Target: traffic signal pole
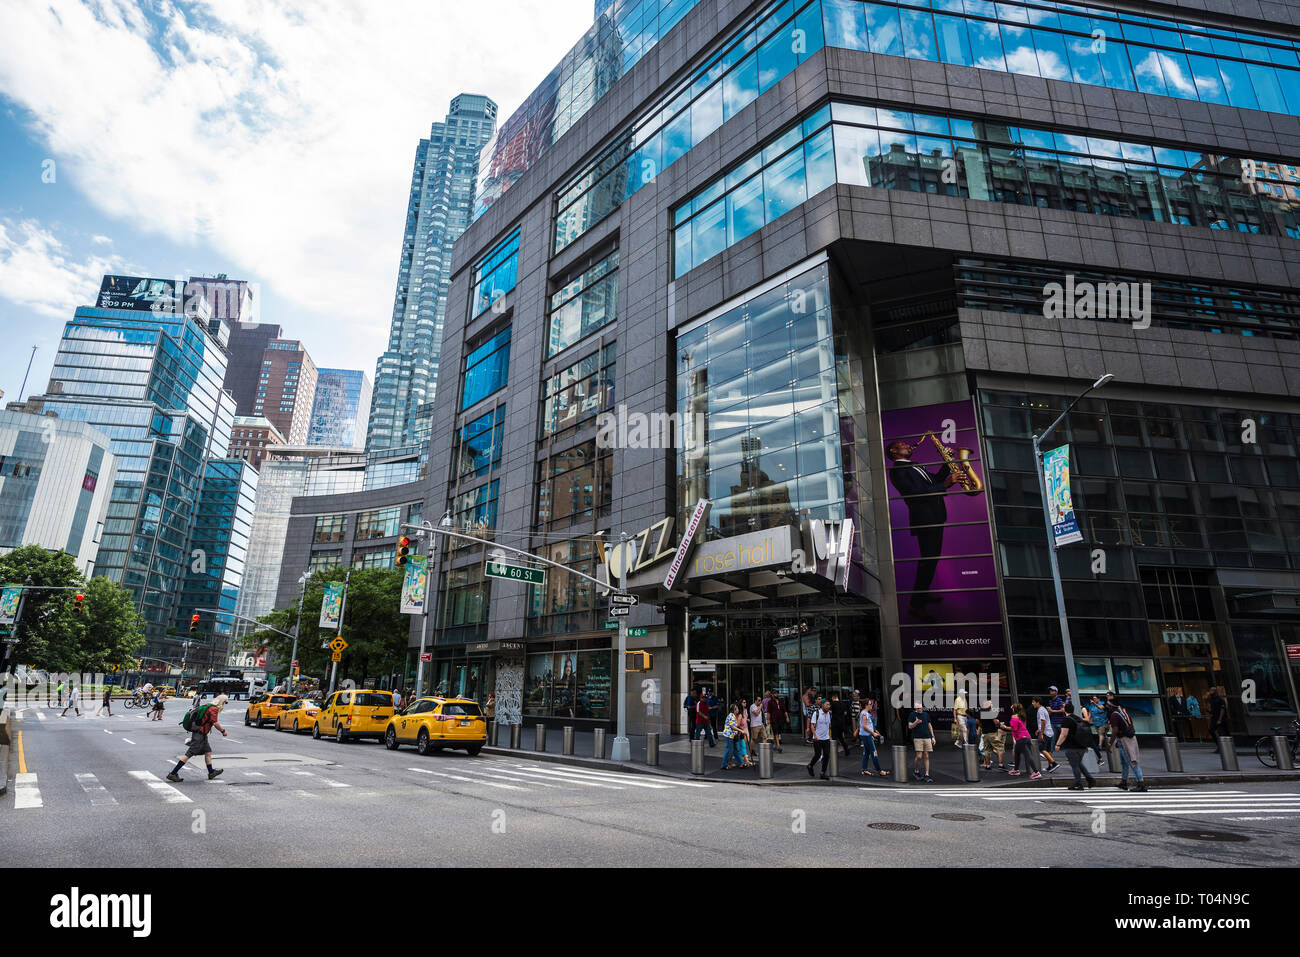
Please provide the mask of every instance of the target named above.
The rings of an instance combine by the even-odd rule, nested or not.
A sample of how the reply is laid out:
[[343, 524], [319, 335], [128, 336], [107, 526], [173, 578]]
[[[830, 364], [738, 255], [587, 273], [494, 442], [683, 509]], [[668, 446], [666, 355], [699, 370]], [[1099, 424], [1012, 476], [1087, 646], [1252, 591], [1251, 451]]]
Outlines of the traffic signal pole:
[[[627, 639], [627, 614], [618, 615], [619, 625], [618, 652], [618, 686], [616, 736], [614, 740], [611, 758], [616, 761], [630, 761], [630, 743], [627, 736], [626, 721], [626, 692], [627, 688], [626, 665]], [[619, 564], [620, 592], [626, 595], [626, 583], [629, 560], [628, 537], [626, 533], [620, 533], [620, 557]]]
[[[336, 637], [342, 637], [350, 579], [350, 569], [345, 576], [345, 580], [343, 594], [341, 602], [339, 623]], [[334, 661], [332, 664], [329, 693], [333, 693], [336, 687], [337, 674], [338, 668], [338, 661]]]

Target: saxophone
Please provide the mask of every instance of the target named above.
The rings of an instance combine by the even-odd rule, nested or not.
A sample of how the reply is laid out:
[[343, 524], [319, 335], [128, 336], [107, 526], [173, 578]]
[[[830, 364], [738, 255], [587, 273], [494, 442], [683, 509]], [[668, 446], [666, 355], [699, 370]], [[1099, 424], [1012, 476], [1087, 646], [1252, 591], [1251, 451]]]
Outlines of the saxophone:
[[956, 479], [957, 484], [961, 486], [965, 494], [976, 495], [983, 491], [984, 485], [970, 460], [972, 450], [965, 448], [952, 449], [943, 445], [934, 432], [928, 432], [925, 437], [930, 439]]

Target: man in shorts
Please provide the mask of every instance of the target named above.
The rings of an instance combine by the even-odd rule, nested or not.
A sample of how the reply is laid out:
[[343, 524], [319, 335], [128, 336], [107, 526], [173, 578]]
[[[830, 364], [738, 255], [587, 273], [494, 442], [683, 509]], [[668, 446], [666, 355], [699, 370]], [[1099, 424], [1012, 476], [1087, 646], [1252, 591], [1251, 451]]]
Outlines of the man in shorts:
[[222, 693], [209, 705], [202, 706], [202, 712], [198, 715], [197, 722], [192, 724], [192, 732], [187, 751], [184, 757], [179, 760], [172, 772], [167, 775], [167, 780], [179, 783], [183, 780], [179, 773], [190, 758], [201, 755], [205, 758], [208, 780], [215, 778], [223, 772], [212, 767], [212, 750], [208, 741], [208, 736], [213, 727], [225, 737], [227, 733], [219, 722], [219, 714], [227, 702], [228, 696]]
[[935, 746], [935, 736], [932, 722], [927, 712], [923, 709], [920, 701], [916, 701], [906, 723], [911, 733], [915, 753], [913, 779], [927, 783], [934, 783], [930, 773], [930, 758]]

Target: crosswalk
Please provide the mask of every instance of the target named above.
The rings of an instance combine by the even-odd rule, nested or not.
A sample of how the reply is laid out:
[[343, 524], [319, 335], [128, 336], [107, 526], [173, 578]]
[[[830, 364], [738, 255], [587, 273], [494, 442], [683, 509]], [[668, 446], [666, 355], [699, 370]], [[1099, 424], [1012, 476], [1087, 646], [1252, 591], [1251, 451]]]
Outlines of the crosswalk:
[[1068, 791], [1064, 789], [981, 789], [965, 788], [927, 792], [930, 796], [966, 800], [976, 799], [993, 804], [1020, 807], [1034, 802], [1049, 806], [1081, 805], [1093, 810], [1140, 813], [1164, 817], [1208, 817], [1231, 821], [1237, 818], [1257, 820], [1277, 819], [1300, 815], [1300, 792], [1259, 793], [1211, 788], [1160, 788], [1140, 793], [1103, 787], [1081, 792]]
[[370, 772], [354, 783], [342, 779], [354, 772], [334, 765], [325, 770], [268, 766], [258, 769], [226, 768], [222, 776], [206, 781], [202, 766], [194, 763], [182, 772], [183, 784], [168, 783], [164, 778], [170, 767], [108, 772], [48, 772], [19, 774], [15, 779], [14, 810], [32, 810], [57, 804], [109, 809], [142, 804], [182, 805], [211, 800], [226, 800], [244, 805], [287, 797], [307, 803], [344, 799], [406, 799], [424, 790], [446, 788], [465, 793], [489, 795], [535, 795], [540, 801], [555, 795], [615, 791], [631, 796], [657, 791], [711, 788], [710, 784], [652, 775], [490, 758], [477, 758], [468, 760], [419, 762], [396, 770], [390, 777], [378, 778]]

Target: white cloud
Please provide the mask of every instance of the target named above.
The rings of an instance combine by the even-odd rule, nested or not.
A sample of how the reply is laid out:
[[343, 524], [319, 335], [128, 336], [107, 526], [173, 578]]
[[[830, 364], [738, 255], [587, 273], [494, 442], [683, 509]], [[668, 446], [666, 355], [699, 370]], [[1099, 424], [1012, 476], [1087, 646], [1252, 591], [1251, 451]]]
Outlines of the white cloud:
[[[60, 160], [60, 178], [103, 214], [192, 250], [197, 272], [214, 259], [271, 288], [278, 297], [337, 326], [328, 330], [294, 329], [294, 316], [263, 316], [309, 341], [329, 338], [337, 352], [362, 368], [371, 365], [386, 341], [415, 145], [459, 91], [483, 92], [499, 102], [502, 120], [542, 80], [591, 22], [591, 0], [388, 0], [360, 3], [350, 0], [47, 0], [0, 0], [0, 93], [28, 112], [35, 139]], [[32, 228], [17, 248], [60, 268], [44, 274], [79, 280], [80, 265], [69, 264], [51, 235]], [[58, 291], [59, 308], [86, 302], [84, 285]]]
[[18, 305], [44, 318], [66, 321], [77, 307], [94, 302], [103, 274], [121, 270], [126, 263], [118, 256], [93, 256], [77, 261], [55, 235], [32, 220], [13, 221], [0, 219], [0, 286], [6, 297]]

